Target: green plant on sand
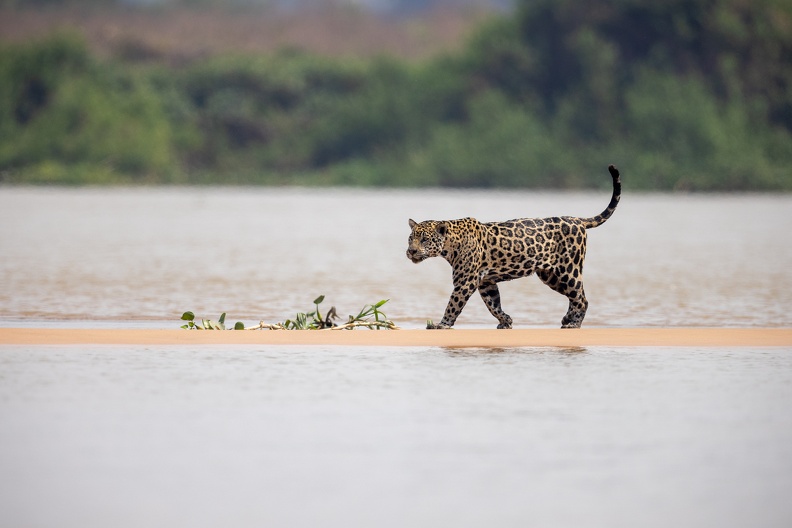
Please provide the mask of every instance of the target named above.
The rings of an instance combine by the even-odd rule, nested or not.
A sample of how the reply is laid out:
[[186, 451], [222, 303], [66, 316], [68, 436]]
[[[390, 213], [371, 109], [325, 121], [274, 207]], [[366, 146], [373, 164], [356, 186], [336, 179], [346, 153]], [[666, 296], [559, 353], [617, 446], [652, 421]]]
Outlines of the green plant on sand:
[[[193, 312], [187, 311], [181, 316], [181, 320], [188, 322], [180, 327], [183, 329], [210, 330], [226, 330], [225, 321], [226, 313], [222, 313], [217, 322], [210, 319], [202, 319], [200, 324], [195, 321], [195, 316]], [[243, 322], [236, 322], [233, 328], [235, 330], [244, 330], [245, 328]]]
[[[314, 310], [306, 313], [298, 312], [294, 318], [272, 324], [267, 324], [262, 321], [256, 326], [245, 327], [242, 322], [236, 322], [233, 328], [235, 330], [255, 330], [259, 329], [280, 330], [349, 330], [360, 327], [371, 329], [389, 329], [394, 330], [399, 328], [379, 309], [389, 300], [382, 300], [376, 303], [364, 306], [357, 315], [349, 315], [347, 322], [339, 325], [333, 322], [339, 318], [335, 306], [332, 306], [323, 317], [319, 306], [324, 300], [324, 295], [320, 295], [313, 302], [315, 306]], [[184, 329], [207, 330], [225, 330], [225, 312], [221, 315], [217, 322], [209, 319], [201, 319], [200, 324], [195, 321], [195, 314], [189, 311], [183, 314], [181, 319], [188, 322], [180, 327]]]

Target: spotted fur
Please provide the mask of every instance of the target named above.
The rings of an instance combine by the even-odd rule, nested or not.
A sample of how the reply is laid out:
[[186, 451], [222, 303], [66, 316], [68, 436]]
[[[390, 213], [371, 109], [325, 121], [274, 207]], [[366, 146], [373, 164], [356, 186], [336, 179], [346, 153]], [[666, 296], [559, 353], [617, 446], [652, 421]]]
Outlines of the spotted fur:
[[569, 299], [569, 308], [561, 323], [563, 328], [580, 328], [588, 307], [582, 283], [583, 264], [586, 250], [587, 230], [601, 225], [614, 213], [620, 199], [621, 185], [619, 171], [611, 164], [608, 168], [613, 181], [613, 193], [609, 205], [601, 214], [590, 218], [562, 217], [517, 219], [504, 222], [482, 223], [473, 218], [444, 221], [429, 220], [418, 223], [410, 219], [411, 232], [408, 242], [407, 257], [416, 264], [437, 255], [445, 258], [451, 265], [454, 288], [440, 324], [429, 324], [427, 328], [443, 329], [452, 327], [472, 294], [477, 290], [492, 315], [499, 321], [498, 329], [512, 328], [512, 318], [502, 310], [497, 283], [536, 274], [544, 284]]

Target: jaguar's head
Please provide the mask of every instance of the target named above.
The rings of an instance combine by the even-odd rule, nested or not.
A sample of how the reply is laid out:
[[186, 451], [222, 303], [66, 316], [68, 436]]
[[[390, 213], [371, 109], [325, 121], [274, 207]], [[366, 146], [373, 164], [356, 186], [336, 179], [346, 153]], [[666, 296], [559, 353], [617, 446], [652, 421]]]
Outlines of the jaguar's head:
[[443, 250], [448, 229], [446, 222], [429, 220], [418, 223], [411, 219], [408, 222], [411, 228], [411, 233], [408, 240], [408, 248], [406, 252], [407, 258], [413, 262], [418, 263], [429, 258], [439, 256]]

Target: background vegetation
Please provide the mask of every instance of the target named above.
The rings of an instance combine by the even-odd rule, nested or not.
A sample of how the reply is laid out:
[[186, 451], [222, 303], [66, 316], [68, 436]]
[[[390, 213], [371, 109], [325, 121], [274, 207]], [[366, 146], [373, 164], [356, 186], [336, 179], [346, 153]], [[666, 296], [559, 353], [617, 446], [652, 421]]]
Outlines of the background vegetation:
[[0, 181], [35, 183], [180, 183], [582, 188], [609, 186], [604, 168], [611, 162], [620, 166], [633, 188], [709, 190], [792, 190], [792, 2], [785, 0], [522, 0], [513, 12], [487, 19], [460, 49], [411, 60], [388, 55], [345, 57], [287, 48], [273, 53], [229, 53], [177, 58], [128, 40], [101, 58], [76, 33], [60, 33], [35, 42], [5, 43], [0, 48]]

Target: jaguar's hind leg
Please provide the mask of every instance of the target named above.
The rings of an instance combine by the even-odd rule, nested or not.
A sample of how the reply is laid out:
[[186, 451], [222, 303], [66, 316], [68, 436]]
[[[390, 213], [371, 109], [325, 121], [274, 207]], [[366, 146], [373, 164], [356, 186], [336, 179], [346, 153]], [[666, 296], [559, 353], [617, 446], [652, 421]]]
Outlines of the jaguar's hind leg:
[[497, 329], [512, 329], [512, 318], [502, 310], [500, 298], [499, 289], [495, 282], [487, 281], [481, 283], [478, 288], [481, 297], [490, 312], [499, 322]]
[[588, 305], [583, 288], [581, 287], [572, 292], [566, 294], [569, 299], [569, 307], [567, 313], [562, 319], [562, 328], [580, 328], [586, 313]]
[[565, 273], [559, 276], [547, 270], [542, 270], [537, 272], [537, 276], [547, 285], [553, 290], [566, 296], [569, 300], [569, 304], [568, 311], [562, 319], [561, 328], [580, 328], [587, 311], [588, 305], [579, 273], [578, 278], [574, 278], [571, 274]]

